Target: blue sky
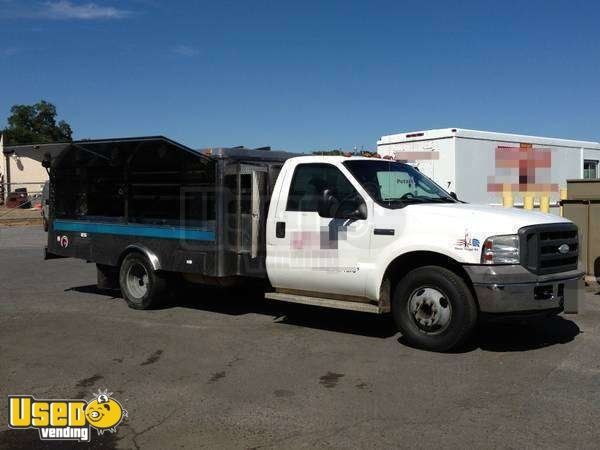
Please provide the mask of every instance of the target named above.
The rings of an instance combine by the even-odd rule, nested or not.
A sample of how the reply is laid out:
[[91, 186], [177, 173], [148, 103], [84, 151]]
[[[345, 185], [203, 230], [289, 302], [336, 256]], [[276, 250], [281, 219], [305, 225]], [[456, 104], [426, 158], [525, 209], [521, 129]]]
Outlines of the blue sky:
[[303, 151], [334, 148], [373, 148], [382, 134], [440, 127], [459, 127], [600, 141], [600, 3], [591, 1], [367, 1], [266, 1], [50, 0], [0, 0], [0, 123], [4, 123], [12, 104], [37, 102], [41, 97], [56, 104], [60, 116], [72, 124], [76, 138], [87, 138], [163, 134], [193, 147], [243, 145]]

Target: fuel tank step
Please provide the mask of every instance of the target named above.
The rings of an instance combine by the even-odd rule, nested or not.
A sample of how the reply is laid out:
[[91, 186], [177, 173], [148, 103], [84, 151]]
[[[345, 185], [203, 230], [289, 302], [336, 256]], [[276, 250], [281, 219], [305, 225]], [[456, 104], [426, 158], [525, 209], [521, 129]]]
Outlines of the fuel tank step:
[[286, 293], [270, 292], [264, 294], [266, 299], [294, 303], [346, 310], [350, 310], [380, 314], [381, 312], [378, 306], [373, 304], [360, 302], [336, 300], [327, 298], [305, 296]]

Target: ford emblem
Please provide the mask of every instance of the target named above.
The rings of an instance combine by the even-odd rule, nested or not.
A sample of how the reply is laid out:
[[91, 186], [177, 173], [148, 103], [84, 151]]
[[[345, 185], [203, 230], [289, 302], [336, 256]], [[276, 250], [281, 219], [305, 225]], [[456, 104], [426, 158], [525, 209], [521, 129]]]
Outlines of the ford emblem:
[[570, 250], [570, 248], [568, 244], [563, 244], [558, 247], [558, 249], [559, 253], [564, 254], [568, 253]]

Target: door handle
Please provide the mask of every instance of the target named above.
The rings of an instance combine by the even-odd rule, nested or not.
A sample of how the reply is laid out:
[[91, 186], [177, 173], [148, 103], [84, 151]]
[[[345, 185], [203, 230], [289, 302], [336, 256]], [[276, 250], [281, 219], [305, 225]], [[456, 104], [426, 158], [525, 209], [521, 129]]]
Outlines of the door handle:
[[285, 236], [285, 222], [276, 222], [276, 237], [279, 238], [284, 238]]

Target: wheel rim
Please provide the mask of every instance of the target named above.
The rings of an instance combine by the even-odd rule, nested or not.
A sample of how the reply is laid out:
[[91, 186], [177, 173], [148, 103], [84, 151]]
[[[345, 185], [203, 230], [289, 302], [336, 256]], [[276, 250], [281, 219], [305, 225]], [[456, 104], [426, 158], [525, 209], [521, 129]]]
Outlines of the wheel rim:
[[451, 321], [452, 313], [452, 308], [447, 296], [441, 291], [436, 288], [430, 287], [421, 287], [413, 291], [409, 298], [408, 305], [408, 312], [419, 329], [429, 334], [438, 334], [442, 332], [447, 328]]
[[137, 263], [130, 266], [127, 272], [126, 279], [126, 284], [130, 295], [136, 299], [141, 299], [147, 294], [148, 290], [148, 286], [149, 278], [148, 273], [143, 265]]

